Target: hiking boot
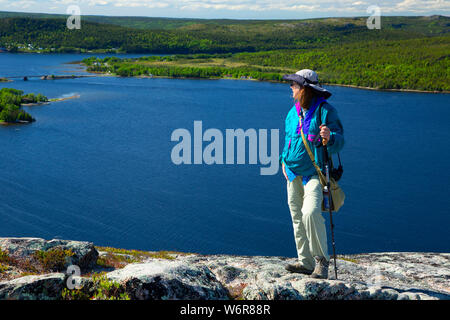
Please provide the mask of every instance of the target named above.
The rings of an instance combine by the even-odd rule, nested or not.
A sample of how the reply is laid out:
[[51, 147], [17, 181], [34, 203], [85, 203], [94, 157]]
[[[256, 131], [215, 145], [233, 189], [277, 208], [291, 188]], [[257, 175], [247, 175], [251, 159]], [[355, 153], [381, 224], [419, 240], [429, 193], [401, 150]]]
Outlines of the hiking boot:
[[293, 264], [287, 264], [285, 267], [286, 270], [290, 272], [305, 274], [310, 275], [314, 271], [309, 269], [308, 269], [299, 263], [295, 263]]
[[324, 257], [320, 257], [316, 256], [314, 258], [316, 263], [315, 268], [313, 272], [310, 276], [311, 278], [322, 279], [328, 279], [328, 271], [329, 263]]

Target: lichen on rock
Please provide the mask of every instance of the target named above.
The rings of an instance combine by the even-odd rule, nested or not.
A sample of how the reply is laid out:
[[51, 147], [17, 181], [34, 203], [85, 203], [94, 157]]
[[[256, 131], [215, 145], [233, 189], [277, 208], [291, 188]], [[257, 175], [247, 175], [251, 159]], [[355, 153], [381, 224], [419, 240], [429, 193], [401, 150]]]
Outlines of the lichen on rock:
[[[425, 300], [450, 299], [450, 253], [410, 253], [406, 252], [372, 253], [338, 256], [338, 280], [334, 279], [334, 271], [331, 263], [328, 279], [313, 279], [305, 275], [285, 271], [285, 264], [296, 262], [296, 258], [254, 256], [212, 255], [131, 251], [122, 249], [104, 248], [98, 261], [99, 254], [93, 243], [63, 240], [47, 240], [36, 238], [0, 238], [1, 262], [0, 275], [16, 275], [0, 282], [0, 299], [63, 299], [63, 294], [71, 299], [84, 298], [95, 298], [96, 286], [99, 273], [106, 288], [110, 285], [109, 281], [115, 285], [111, 292], [116, 292], [126, 298], [141, 300], [217, 300], [236, 299], [259, 300]], [[81, 288], [78, 293], [67, 288], [69, 274], [62, 269], [63, 273], [53, 272], [23, 276], [20, 275], [20, 265], [13, 265], [19, 259], [26, 259], [39, 253], [44, 256], [57, 248], [70, 251], [74, 254], [67, 255], [68, 263], [77, 264], [84, 270], [84, 276], [79, 279]], [[116, 298], [104, 294], [99, 297]], [[104, 267], [108, 261], [112, 264]], [[106, 261], [103, 257], [110, 257]]]

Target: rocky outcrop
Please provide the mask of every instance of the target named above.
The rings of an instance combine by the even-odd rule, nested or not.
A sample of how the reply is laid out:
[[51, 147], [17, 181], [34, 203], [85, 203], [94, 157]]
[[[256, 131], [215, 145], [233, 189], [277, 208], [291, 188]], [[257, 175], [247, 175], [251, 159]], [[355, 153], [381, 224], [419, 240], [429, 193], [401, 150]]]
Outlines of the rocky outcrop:
[[[392, 300], [425, 300], [450, 299], [450, 253], [373, 253], [339, 256], [337, 260], [338, 272], [338, 280], [334, 279], [334, 270], [331, 262], [328, 280], [312, 279], [305, 275], [287, 272], [284, 268], [286, 264], [296, 262], [295, 258], [252, 256], [209, 255], [170, 253], [153, 255], [148, 252], [142, 252], [121, 250], [97, 251], [91, 243], [61, 240], [46, 240], [34, 238], [0, 238], [0, 248], [16, 256], [26, 256], [38, 250], [48, 250], [55, 247], [70, 248], [79, 255], [72, 262], [91, 266], [99, 253], [100, 261], [106, 257], [112, 260], [114, 254], [119, 261], [134, 261], [125, 264], [123, 268], [104, 269], [106, 279], [120, 285], [121, 291], [126, 293], [130, 299], [147, 299], [220, 300], [224, 299], [273, 300], [357, 300], [371, 299]], [[0, 282], [0, 299], [61, 299], [61, 292], [67, 285], [67, 274], [59, 273], [52, 273], [43, 275], [24, 276], [19, 278]], [[81, 288], [87, 293], [95, 292], [95, 281], [88, 277], [82, 277]]]
[[321, 300], [325, 299], [342, 300], [382, 299], [390, 300], [450, 299], [450, 254], [426, 253], [372, 253], [337, 257], [338, 280], [334, 280], [334, 270], [330, 262], [329, 280], [316, 280], [304, 275], [287, 272], [283, 267], [288, 263], [294, 263], [296, 259], [279, 257], [266, 257], [216, 256], [188, 256], [183, 259], [189, 264], [201, 264], [207, 266], [216, 276], [219, 281], [225, 285], [230, 292], [234, 292], [243, 299], [256, 300], [272, 299], [295, 300]]
[[54, 274], [40, 275], [31, 275], [22, 277], [9, 281], [0, 282], [0, 300], [56, 300], [61, 298], [61, 294], [64, 287], [64, 283], [65, 275], [62, 273], [52, 273]]
[[93, 243], [87, 242], [64, 240], [56, 239], [50, 240], [46, 240], [39, 238], [0, 238], [0, 249], [8, 254], [12, 258], [18, 260], [31, 256], [37, 252], [47, 252], [53, 249], [68, 250], [70, 251], [72, 255], [67, 257], [63, 268], [65, 269], [70, 265], [75, 265], [79, 266], [81, 270], [87, 270], [96, 266], [98, 256], [98, 252], [94, 247]]
[[194, 300], [210, 300], [227, 299], [227, 291], [210, 270], [206, 266], [198, 264], [188, 264], [183, 261], [156, 260], [137, 264], [131, 264], [122, 269], [111, 272], [107, 274], [108, 278], [124, 285], [127, 293], [131, 299], [139, 299], [144, 300], [148, 299], [179, 300], [183, 299]]

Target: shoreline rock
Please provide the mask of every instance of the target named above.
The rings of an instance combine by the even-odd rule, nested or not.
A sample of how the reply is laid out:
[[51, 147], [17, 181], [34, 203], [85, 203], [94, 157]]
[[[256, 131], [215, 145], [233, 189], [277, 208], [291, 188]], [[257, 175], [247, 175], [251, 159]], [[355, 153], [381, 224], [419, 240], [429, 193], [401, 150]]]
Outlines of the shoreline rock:
[[0, 249], [4, 252], [8, 253], [9, 258], [16, 260], [22, 260], [34, 255], [39, 252], [51, 252], [55, 250], [70, 251], [72, 255], [64, 257], [64, 270], [71, 265], [75, 265], [79, 266], [81, 270], [87, 270], [95, 267], [97, 263], [98, 253], [93, 244], [94, 243], [87, 242], [64, 240], [57, 239], [47, 240], [39, 238], [0, 238]]
[[[133, 300], [223, 300], [234, 299], [259, 300], [450, 300], [450, 253], [389, 252], [383, 253], [372, 253], [338, 256], [338, 280], [334, 280], [334, 271], [331, 265], [328, 280], [312, 279], [305, 275], [287, 272], [284, 268], [285, 264], [295, 262], [296, 258], [255, 256], [215, 255], [204, 255], [192, 253], [160, 252], [159, 253], [111, 248], [95, 247], [92, 243], [57, 239], [47, 240], [36, 238], [0, 238], [0, 270], [6, 256], [16, 259], [25, 258], [39, 251], [47, 251], [57, 248], [73, 250], [74, 254], [68, 263], [77, 264], [82, 270], [81, 278], [84, 285], [80, 292], [95, 292], [93, 277], [97, 274], [104, 275], [105, 279], [114, 283]], [[67, 289], [67, 279], [70, 275], [64, 269], [57, 272], [22, 276], [17, 274], [11, 279], [0, 281], [0, 299], [62, 299], [62, 292]], [[1, 271], [0, 275], [7, 274], [11, 271]], [[120, 262], [114, 268], [112, 261]]]

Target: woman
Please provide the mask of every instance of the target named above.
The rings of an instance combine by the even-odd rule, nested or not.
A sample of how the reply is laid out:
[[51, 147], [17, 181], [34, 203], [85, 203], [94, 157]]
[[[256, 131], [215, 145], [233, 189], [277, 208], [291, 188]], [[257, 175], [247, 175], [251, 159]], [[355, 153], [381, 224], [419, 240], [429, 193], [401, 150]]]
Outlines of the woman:
[[302, 130], [319, 167], [323, 168], [323, 149], [316, 147], [321, 144], [321, 139], [326, 139], [329, 154], [340, 152], [344, 144], [343, 129], [341, 122], [338, 117], [336, 109], [327, 103], [326, 99], [330, 97], [331, 93], [319, 85], [317, 73], [308, 69], [304, 69], [293, 74], [285, 75], [282, 79], [291, 81], [292, 96], [296, 102], [287, 115], [285, 123], [285, 145], [280, 160], [284, 175], [287, 181], [287, 187], [288, 203], [292, 218], [294, 234], [298, 257], [298, 263], [286, 265], [286, 269], [291, 272], [307, 274], [314, 278], [328, 279], [328, 267], [330, 258], [328, 254], [325, 221], [321, 213], [321, 207], [323, 196], [323, 189], [311, 160], [305, 148], [300, 131]]

